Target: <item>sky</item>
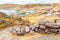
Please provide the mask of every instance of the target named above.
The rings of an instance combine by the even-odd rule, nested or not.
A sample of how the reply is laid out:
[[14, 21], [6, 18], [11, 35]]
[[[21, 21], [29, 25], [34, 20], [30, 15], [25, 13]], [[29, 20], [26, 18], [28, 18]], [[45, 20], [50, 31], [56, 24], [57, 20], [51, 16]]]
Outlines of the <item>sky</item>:
[[11, 4], [26, 4], [37, 3], [60, 3], [60, 0], [0, 0], [0, 4], [8, 4], [6, 3]]

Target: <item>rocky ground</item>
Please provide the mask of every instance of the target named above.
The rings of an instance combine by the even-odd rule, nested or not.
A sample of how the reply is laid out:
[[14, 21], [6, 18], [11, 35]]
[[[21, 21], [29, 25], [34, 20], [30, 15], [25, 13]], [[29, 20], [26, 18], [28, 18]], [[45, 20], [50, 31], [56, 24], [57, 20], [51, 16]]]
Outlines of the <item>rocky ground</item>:
[[55, 34], [57, 35], [53, 34], [41, 34], [43, 33], [36, 34], [38, 33], [31, 35], [33, 34], [27, 34], [23, 36], [18, 36], [13, 34], [9, 32], [11, 27], [10, 28], [2, 29], [4, 30], [0, 31], [0, 40], [60, 40], [60, 34]]

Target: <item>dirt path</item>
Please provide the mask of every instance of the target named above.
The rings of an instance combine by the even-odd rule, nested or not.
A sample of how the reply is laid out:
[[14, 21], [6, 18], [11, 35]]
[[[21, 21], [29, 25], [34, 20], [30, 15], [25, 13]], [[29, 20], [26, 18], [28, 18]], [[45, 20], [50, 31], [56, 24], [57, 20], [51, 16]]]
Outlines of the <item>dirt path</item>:
[[12, 27], [7, 27], [9, 28], [6, 28], [0, 31], [0, 40], [1, 40], [7, 35], [10, 33], [10, 28]]

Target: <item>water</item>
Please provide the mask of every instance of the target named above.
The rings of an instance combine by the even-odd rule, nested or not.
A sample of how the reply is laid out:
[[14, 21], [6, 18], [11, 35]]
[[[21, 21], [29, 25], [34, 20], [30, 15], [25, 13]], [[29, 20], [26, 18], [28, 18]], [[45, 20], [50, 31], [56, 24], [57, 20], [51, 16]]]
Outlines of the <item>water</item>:
[[36, 11], [35, 10], [31, 10], [25, 11], [27, 10], [23, 11], [23, 9], [21, 14], [20, 10], [18, 13], [17, 10], [17, 9], [0, 9], [0, 12], [2, 12], [8, 15], [14, 14], [12, 15], [16, 15], [20, 16], [18, 15], [22, 16], [26, 16], [27, 15], [36, 13]]
[[0, 12], [2, 12], [8, 15], [14, 14], [18, 14], [17, 13], [15, 10], [11, 9], [7, 10], [8, 9], [0, 9]]

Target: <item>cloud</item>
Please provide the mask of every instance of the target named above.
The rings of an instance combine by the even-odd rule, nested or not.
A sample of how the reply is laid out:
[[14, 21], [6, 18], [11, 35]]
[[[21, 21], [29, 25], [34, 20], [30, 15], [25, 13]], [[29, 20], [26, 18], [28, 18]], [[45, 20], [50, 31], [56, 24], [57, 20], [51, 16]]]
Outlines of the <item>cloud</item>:
[[16, 4], [23, 4], [34, 3], [58, 3], [59, 2], [60, 4], [60, 0], [0, 0], [0, 4], [8, 3], [13, 4], [11, 3]]

